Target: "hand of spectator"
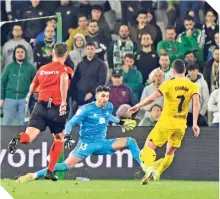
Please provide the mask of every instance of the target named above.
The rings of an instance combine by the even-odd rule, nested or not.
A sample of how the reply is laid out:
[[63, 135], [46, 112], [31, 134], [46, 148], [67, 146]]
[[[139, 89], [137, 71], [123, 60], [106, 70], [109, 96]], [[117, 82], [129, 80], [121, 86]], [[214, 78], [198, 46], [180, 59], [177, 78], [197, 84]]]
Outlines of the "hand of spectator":
[[206, 24], [207, 28], [213, 27], [212, 26], [213, 24], [209, 22], [207, 23]]
[[198, 137], [200, 133], [200, 129], [198, 125], [193, 125], [192, 129], [193, 129], [195, 137]]
[[129, 5], [128, 9], [130, 12], [134, 12], [134, 9], [130, 6]]
[[192, 31], [193, 30], [189, 29], [186, 31], [186, 34], [189, 38], [192, 34]]
[[8, 21], [11, 21], [13, 18], [14, 17], [10, 14], [8, 14]]
[[87, 93], [85, 97], [84, 101], [87, 101], [91, 99], [93, 95], [91, 94], [93, 93]]
[[175, 8], [174, 6], [171, 6], [167, 8], [167, 12], [169, 12], [173, 10], [174, 12]]
[[166, 50], [165, 49], [161, 49], [160, 52], [160, 54], [166, 54]]
[[188, 15], [192, 17], [196, 16], [195, 15], [194, 11], [189, 11]]
[[2, 108], [4, 103], [4, 100], [0, 100], [0, 108]]
[[123, 65], [123, 69], [125, 73], [128, 73], [129, 69], [130, 68], [126, 65]]
[[88, 1], [84, 0], [80, 0], [80, 3], [83, 4], [87, 5], [88, 3]]

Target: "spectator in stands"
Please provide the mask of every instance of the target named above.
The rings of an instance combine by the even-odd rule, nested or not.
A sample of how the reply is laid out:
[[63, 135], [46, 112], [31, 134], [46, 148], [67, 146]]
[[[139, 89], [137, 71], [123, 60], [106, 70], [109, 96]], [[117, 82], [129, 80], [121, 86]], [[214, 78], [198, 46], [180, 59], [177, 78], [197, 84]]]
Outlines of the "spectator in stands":
[[[160, 56], [159, 62], [160, 66], [161, 67], [158, 67], [163, 71], [164, 75], [163, 78], [164, 80], [168, 80], [172, 78], [173, 78], [172, 67], [170, 67], [170, 60], [168, 54], [163, 54], [161, 55]], [[153, 82], [153, 76], [154, 72], [159, 68], [157, 68], [155, 69], [150, 73], [149, 78], [149, 79], [147, 80], [149, 85], [150, 84]]]
[[215, 44], [211, 46], [210, 47], [208, 51], [207, 61], [208, 60], [212, 58], [213, 51], [215, 48], [219, 48], [220, 41], [219, 38], [219, 32], [216, 32], [214, 36], [215, 42]]
[[[42, 66], [46, 64], [47, 64], [52, 61], [52, 51], [54, 47], [55, 43], [54, 34], [55, 36], [55, 31], [53, 27], [51, 26], [46, 26], [44, 34], [45, 34], [45, 38], [43, 42], [40, 42], [35, 45], [34, 50], [34, 62], [36, 62], [37, 69], [38, 69]], [[75, 66], [68, 55], [66, 62], [65, 60], [65, 64], [73, 68]]]
[[166, 28], [166, 39], [162, 41], [159, 42], [157, 48], [157, 53], [160, 55], [166, 53], [168, 54], [170, 59], [170, 63], [172, 64], [174, 60], [181, 58], [183, 58], [183, 54], [184, 52], [182, 44], [177, 41], [176, 40], [176, 31], [174, 27], [169, 26], [169, 27]]
[[92, 19], [92, 20], [89, 21], [88, 27], [89, 35], [86, 36], [86, 42], [90, 43], [91, 42], [95, 44], [96, 48], [96, 54], [100, 59], [104, 60], [104, 56], [107, 49], [107, 45], [108, 43], [105, 39], [101, 33], [99, 29], [99, 26], [97, 21]]
[[68, 46], [68, 50], [70, 51], [74, 50], [73, 49], [74, 44], [73, 46], [74, 37], [76, 36], [76, 34], [80, 33], [84, 35], [85, 36], [89, 35], [88, 34], [88, 24], [87, 17], [85, 15], [81, 14], [78, 17], [78, 27], [75, 29], [71, 29], [69, 30], [70, 34], [69, 38], [67, 42]]
[[210, 93], [214, 90], [219, 88], [219, 48], [215, 48], [213, 52], [213, 58], [207, 61], [207, 63], [205, 65], [203, 73], [205, 79], [208, 85]]
[[19, 121], [20, 125], [25, 125], [24, 118], [25, 120], [25, 99], [27, 94], [29, 90], [29, 87], [36, 73], [36, 69], [35, 68], [32, 64], [27, 61], [27, 53], [25, 47], [20, 44], [15, 47], [13, 55], [13, 61], [8, 65], [5, 68], [1, 76], [1, 94], [0, 107], [4, 106], [3, 107], [4, 115], [4, 119], [3, 124], [6, 125], [11, 125], [18, 114], [19, 118]]
[[183, 47], [185, 50], [185, 52], [190, 51], [196, 51], [197, 58], [199, 61], [203, 61], [203, 49], [205, 41], [205, 34], [200, 30], [195, 28], [195, 24], [194, 20], [191, 16], [187, 16], [184, 21], [185, 31], [178, 35], [177, 41], [181, 43], [182, 43]]
[[76, 28], [77, 26], [77, 18], [78, 12], [77, 10], [69, 0], [60, 0], [60, 5], [56, 11], [57, 12], [61, 12], [63, 24], [62, 22], [62, 28], [64, 40], [66, 40], [68, 38], [69, 34], [69, 32], [68, 32], [70, 28]]
[[73, 79], [71, 82], [70, 91], [69, 91], [71, 98], [72, 96], [73, 101], [76, 101], [79, 106], [83, 105], [92, 101], [95, 99], [95, 89], [100, 85], [105, 85], [107, 77], [107, 67], [104, 62], [95, 55], [96, 48], [94, 43], [87, 43], [86, 46], [86, 55], [83, 59], [83, 61], [79, 63], [77, 68]]
[[78, 64], [82, 61], [84, 56], [85, 56], [85, 51], [86, 41], [84, 35], [80, 33], [79, 33], [74, 37], [74, 41], [73, 44], [74, 46], [73, 49], [74, 50], [69, 53], [70, 58], [74, 64], [75, 68], [76, 71], [76, 69]]
[[143, 33], [141, 37], [141, 41], [142, 49], [137, 55], [136, 58], [136, 64], [138, 69], [141, 73], [143, 77], [143, 84], [146, 84], [146, 80], [147, 80], [151, 71], [158, 67], [159, 63], [159, 59], [157, 55], [152, 49], [153, 40], [152, 39], [150, 34], [148, 33]]
[[212, 126], [219, 127], [219, 88], [215, 90], [211, 93], [210, 99], [209, 97], [208, 107], [208, 111], [213, 112], [213, 118], [211, 127]]
[[[192, 63], [187, 65], [188, 75], [185, 77], [187, 78], [191, 81], [195, 83], [199, 88], [200, 102], [200, 113], [198, 119], [198, 125], [203, 126], [207, 126], [207, 122], [205, 116], [207, 112], [208, 108], [209, 92], [208, 86], [202, 74], [200, 73], [199, 72], [199, 67], [196, 63]], [[192, 126], [193, 124], [193, 115], [192, 111], [193, 109], [192, 104], [192, 100], [189, 105], [189, 111], [187, 119], [187, 124], [188, 126]]]
[[150, 24], [147, 23], [147, 16], [146, 11], [140, 11], [138, 14], [136, 19], [138, 23], [137, 25], [131, 26], [130, 31], [130, 36], [131, 40], [137, 43], [140, 49], [141, 49], [141, 36], [144, 32], [148, 32], [151, 36], [152, 40], [155, 41], [157, 35], [156, 28]]
[[[27, 41], [34, 44], [36, 36], [44, 29], [45, 21], [44, 19], [39, 19], [41, 20], [31, 20], [24, 22], [24, 36]], [[24, 13], [23, 17], [24, 19], [31, 18], [41, 17], [45, 16], [45, 14], [40, 4], [40, 0], [31, 0], [31, 5], [30, 9], [25, 12]]]
[[186, 17], [189, 16], [193, 18], [195, 18], [195, 22], [198, 27], [201, 24], [199, 15], [199, 11], [201, 6], [201, 1], [180, 1], [180, 15], [181, 23], [183, 24]]
[[44, 41], [42, 42], [37, 43], [34, 48], [34, 61], [35, 61], [37, 65], [37, 69], [38, 69], [43, 65], [44, 65], [48, 63], [52, 60], [52, 51], [55, 44], [55, 38], [54, 40], [55, 32], [55, 31], [53, 27], [51, 26], [47, 26], [45, 29], [44, 33], [45, 37]]
[[167, 12], [168, 22], [168, 26], [174, 26], [177, 22], [178, 17], [179, 19], [179, 3], [176, 1], [174, 1], [170, 0], [169, 2], [168, 0]]
[[12, 62], [13, 60], [13, 53], [16, 46], [20, 44], [24, 46], [27, 52], [27, 58], [30, 63], [33, 63], [33, 51], [31, 46], [26, 40], [22, 38], [23, 34], [22, 28], [21, 25], [17, 24], [14, 24], [12, 32], [13, 38], [9, 40], [9, 41], [4, 44], [2, 52], [2, 63], [3, 67]]
[[138, 125], [139, 126], [155, 126], [161, 115], [162, 111], [162, 107], [160, 105], [156, 104], [152, 105], [150, 106], [152, 106], [150, 110], [149, 109], [149, 113], [147, 110], [144, 117]]
[[204, 61], [198, 61], [196, 55], [197, 54], [193, 51], [189, 51], [185, 53], [184, 56], [184, 60], [186, 65], [193, 63], [196, 63], [199, 67], [199, 72], [201, 72], [202, 74], [204, 67]]
[[120, 38], [117, 40], [112, 42], [109, 47], [108, 50], [108, 60], [109, 68], [116, 70], [118, 70], [122, 69], [124, 56], [128, 53], [131, 53], [136, 54], [137, 50], [137, 44], [130, 39], [129, 36], [129, 30], [127, 25], [121, 25], [119, 30], [119, 34]]
[[149, 9], [151, 8], [148, 8], [146, 13], [147, 15], [147, 23], [150, 24], [156, 28], [156, 38], [154, 44], [155, 49], [157, 48], [157, 44], [163, 39], [162, 33], [160, 28], [156, 23], [156, 19], [155, 15], [154, 10], [153, 8]]
[[216, 19], [216, 17], [214, 11], [210, 10], [206, 13], [205, 20], [205, 24], [203, 24], [202, 29], [202, 30], [205, 34], [205, 41], [203, 53], [204, 57], [204, 59], [205, 61], [208, 55], [208, 52], [209, 48], [213, 45], [215, 45], [215, 34], [218, 30], [219, 32], [219, 26], [215, 23]]
[[[55, 31], [55, 34], [54, 39], [56, 43], [57, 41], [57, 34], [56, 30], [57, 26], [57, 19], [55, 18], [49, 18], [47, 22], [47, 26], [45, 27], [50, 26], [52, 26], [53, 27]], [[45, 38], [45, 32], [44, 34], [45, 30], [41, 32], [37, 35], [36, 39], [36, 43], [43, 42]]]
[[120, 106], [119, 107], [116, 113], [116, 117], [119, 119], [125, 119], [129, 118], [129, 120], [132, 116], [128, 114], [127, 113], [129, 108], [131, 108], [131, 106], [127, 104], [123, 104]]
[[9, 0], [11, 1], [5, 1], [6, 6], [5, 6], [9, 22], [11, 20], [19, 19], [22, 19], [23, 15], [23, 13], [29, 9], [30, 5], [30, 1], [13, 1]]
[[136, 23], [136, 22], [135, 18], [138, 12], [142, 9], [147, 9], [152, 8], [152, 1], [121, 1], [122, 17], [122, 23], [128, 25], [135, 25]]
[[[140, 101], [151, 95], [154, 91], [156, 91], [163, 82], [163, 71], [159, 68], [155, 70], [153, 74], [153, 83], [145, 87], [142, 93]], [[143, 118], [146, 111], [146, 110], [148, 111], [152, 105], [157, 104], [163, 107], [163, 97], [162, 97], [160, 98], [159, 98], [151, 104], [149, 105], [147, 105], [141, 108], [136, 117], [137, 118], [140, 120]]]
[[120, 106], [124, 104], [127, 104], [133, 106], [136, 102], [133, 94], [129, 88], [124, 84], [123, 83], [123, 78], [121, 73], [122, 72], [118, 70], [114, 70], [112, 76], [111, 81], [112, 79], [112, 84], [108, 87], [110, 87], [110, 94], [109, 101], [113, 104], [114, 108], [113, 112], [114, 116]]
[[122, 71], [123, 80], [124, 84], [131, 89], [134, 94], [135, 94], [136, 100], [139, 100], [141, 91], [142, 91], [143, 85], [143, 78], [141, 73], [134, 64], [135, 62], [135, 58], [133, 54], [126, 54], [124, 58], [123, 73]]
[[105, 41], [107, 42], [106, 45], [108, 47], [112, 40], [111, 36], [111, 32], [109, 26], [105, 20], [103, 14], [103, 10], [101, 6], [99, 5], [93, 5], [92, 8], [91, 14], [91, 18], [92, 20], [96, 20], [98, 23], [100, 33], [102, 36], [104, 40]]

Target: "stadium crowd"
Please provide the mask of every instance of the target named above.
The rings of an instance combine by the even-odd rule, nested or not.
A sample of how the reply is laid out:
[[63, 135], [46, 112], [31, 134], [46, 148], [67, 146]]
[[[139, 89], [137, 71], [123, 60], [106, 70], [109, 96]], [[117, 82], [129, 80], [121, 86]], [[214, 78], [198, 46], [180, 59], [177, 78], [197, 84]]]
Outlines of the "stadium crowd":
[[[69, 54], [65, 64], [73, 68], [75, 73], [71, 83], [68, 95], [68, 120], [72, 117], [78, 107], [95, 100], [95, 88], [100, 85], [107, 84], [110, 88], [110, 101], [114, 106], [114, 114], [120, 118], [125, 118], [127, 110], [132, 106], [155, 91], [164, 81], [172, 78], [172, 62], [176, 59], [183, 59], [187, 67], [186, 78], [198, 85], [200, 89], [200, 98], [201, 108], [198, 122], [200, 126], [218, 126], [219, 122], [219, 22], [218, 14], [206, 3], [201, 1], [115, 1], [88, 1], [84, 0], [74, 1], [65, 0], [55, 1], [41, 1], [37, 0], [25, 1], [6, 0], [1, 2], [2, 6], [1, 15], [2, 21], [31, 18], [54, 15], [59, 11], [62, 16], [62, 40], [68, 44]], [[32, 81], [38, 69], [43, 65], [52, 61], [52, 51], [57, 39], [57, 17], [51, 18], [6, 24], [1, 27], [1, 95], [0, 106], [3, 110], [3, 125], [12, 125], [16, 117], [21, 125], [25, 125], [25, 99]], [[160, 117], [163, 106], [163, 97], [154, 103], [141, 109], [135, 117], [140, 126], [154, 126]], [[29, 109], [30, 114], [37, 99], [37, 94], [33, 94], [30, 99]], [[192, 104], [190, 104], [187, 125], [192, 126]]]

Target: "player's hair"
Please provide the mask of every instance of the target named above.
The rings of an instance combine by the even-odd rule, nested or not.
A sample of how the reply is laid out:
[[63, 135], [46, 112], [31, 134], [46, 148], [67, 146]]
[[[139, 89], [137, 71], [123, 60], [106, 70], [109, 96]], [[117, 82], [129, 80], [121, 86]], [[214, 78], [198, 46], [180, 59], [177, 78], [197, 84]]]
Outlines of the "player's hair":
[[195, 51], [187, 51], [184, 55], [184, 57], [189, 54], [193, 54], [196, 59], [196, 56], [197, 58], [196, 53]]
[[195, 21], [193, 17], [189, 15], [185, 17], [184, 20], [185, 22], [185, 20], [188, 21]]
[[79, 14], [77, 17], [78, 22], [79, 20], [79, 18], [84, 17], [87, 19], [87, 16], [84, 14]]
[[130, 53], [127, 53], [124, 57], [124, 59], [129, 58], [135, 60], [135, 58], [134, 54]]
[[86, 43], [86, 48], [88, 46], [92, 46], [96, 48], [95, 43], [93, 42], [90, 42]]
[[188, 64], [186, 68], [187, 68], [188, 72], [189, 71], [195, 70], [200, 68], [199, 67], [198, 64], [194, 63], [189, 63], [191, 64]]
[[88, 25], [91, 23], [97, 23], [98, 27], [99, 26], [98, 21], [94, 19], [90, 19], [92, 20], [89, 20]]
[[54, 46], [54, 52], [56, 56], [60, 58], [65, 56], [68, 52], [68, 47], [66, 43], [62, 42], [57, 42]]
[[103, 92], [103, 91], [106, 92], [110, 92], [110, 88], [104, 85], [101, 85], [96, 88], [96, 93]]
[[175, 70], [177, 74], [181, 74], [184, 73], [185, 69], [185, 62], [184, 61], [180, 59], [177, 59], [173, 62], [172, 66]]

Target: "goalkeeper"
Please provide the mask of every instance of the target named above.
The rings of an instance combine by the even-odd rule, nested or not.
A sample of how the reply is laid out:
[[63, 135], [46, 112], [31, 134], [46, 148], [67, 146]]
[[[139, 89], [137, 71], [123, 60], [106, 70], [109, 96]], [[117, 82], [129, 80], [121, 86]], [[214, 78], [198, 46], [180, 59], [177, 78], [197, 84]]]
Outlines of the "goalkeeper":
[[[139, 158], [140, 150], [136, 142], [133, 138], [129, 137], [116, 138], [112, 139], [106, 139], [107, 126], [109, 122], [118, 123], [121, 127], [123, 132], [128, 130], [132, 130], [136, 125], [136, 121], [128, 119], [124, 120], [120, 120], [112, 115], [113, 106], [109, 101], [109, 88], [105, 86], [99, 86], [96, 90], [96, 101], [85, 105], [80, 108], [73, 117], [66, 125], [64, 132], [64, 138], [65, 148], [70, 148], [74, 142], [71, 138], [72, 127], [79, 123], [80, 125], [79, 139], [75, 149], [71, 152], [69, 156], [64, 162], [56, 164], [54, 171], [68, 171], [85, 158], [91, 155], [101, 155], [114, 154], [118, 150], [128, 148], [131, 152], [134, 158], [141, 166], [143, 169], [143, 166]], [[46, 174], [47, 168], [46, 168], [34, 173], [29, 173], [24, 176], [21, 176], [16, 182], [20, 183], [31, 181], [37, 178], [42, 177]], [[54, 175], [53, 181], [56, 181], [58, 178]]]

